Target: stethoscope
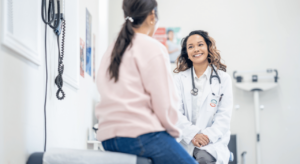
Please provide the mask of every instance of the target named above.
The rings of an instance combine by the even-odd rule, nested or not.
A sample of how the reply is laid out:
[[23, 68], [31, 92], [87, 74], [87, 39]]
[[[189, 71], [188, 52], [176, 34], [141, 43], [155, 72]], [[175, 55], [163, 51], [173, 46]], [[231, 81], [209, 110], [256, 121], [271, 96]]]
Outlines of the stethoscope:
[[[213, 66], [212, 64], [211, 66], [213, 70], [211, 73], [210, 78], [210, 85], [211, 87], [212, 81], [213, 78], [217, 78], [220, 85], [221, 85], [221, 81], [219, 76], [217, 72]], [[192, 88], [191, 93], [193, 96], [197, 96], [198, 94], [198, 90], [195, 86], [194, 81], [193, 69], [195, 68], [191, 67], [191, 74], [193, 89]], [[219, 102], [221, 101], [224, 94], [221, 94], [220, 97]], [[212, 91], [212, 95], [215, 96], [215, 94], [213, 90], [211, 89]], [[215, 73], [215, 75], [212, 74]]]

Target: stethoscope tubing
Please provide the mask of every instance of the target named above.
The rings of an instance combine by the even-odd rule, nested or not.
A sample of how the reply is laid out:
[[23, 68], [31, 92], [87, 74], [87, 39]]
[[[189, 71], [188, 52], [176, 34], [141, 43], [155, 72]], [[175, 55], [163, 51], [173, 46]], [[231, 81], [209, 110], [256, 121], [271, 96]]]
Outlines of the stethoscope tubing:
[[[193, 69], [194, 69], [192, 65], [191, 70], [191, 74], [192, 82], [193, 90], [192, 88], [191, 93], [193, 96], [197, 96], [198, 94], [198, 90], [195, 86], [194, 78]], [[210, 78], [210, 86], [212, 83], [212, 78], [217, 78], [220, 85], [221, 85], [221, 80], [217, 72], [213, 66], [212, 64], [211, 66], [213, 70], [211, 73]], [[224, 94], [221, 94], [220, 97], [219, 102], [221, 101]], [[214, 92], [212, 90], [212, 95], [215, 96]], [[214, 71], [216, 75], [213, 75], [213, 73]]]

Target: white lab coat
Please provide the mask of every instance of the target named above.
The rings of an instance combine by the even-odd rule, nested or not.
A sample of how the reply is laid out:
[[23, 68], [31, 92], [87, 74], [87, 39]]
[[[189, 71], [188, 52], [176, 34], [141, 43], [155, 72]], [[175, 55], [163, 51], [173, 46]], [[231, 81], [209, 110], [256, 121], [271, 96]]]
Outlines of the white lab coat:
[[[232, 85], [231, 79], [229, 75], [223, 71], [219, 70], [217, 71], [219, 75], [221, 82], [221, 86], [216, 78], [213, 77], [211, 87], [209, 82], [210, 74], [212, 68], [209, 66], [209, 73], [206, 81], [205, 87], [202, 94], [203, 98], [200, 105], [199, 116], [195, 125], [192, 125], [191, 121], [192, 115], [192, 108], [196, 108], [193, 105], [196, 100], [192, 94], [191, 96], [192, 85], [191, 72], [191, 68], [179, 73], [174, 76], [175, 83], [180, 100], [179, 116], [179, 120], [177, 124], [180, 129], [181, 129], [182, 133], [181, 137], [177, 139], [189, 153], [191, 156], [195, 147], [191, 141], [197, 133], [202, 133], [208, 136], [211, 142], [206, 146], [199, 148], [205, 150], [215, 157], [217, 161], [216, 164], [228, 164], [230, 153], [228, 147], [227, 148], [230, 138], [230, 124], [233, 104]], [[212, 108], [210, 104], [212, 99], [218, 100], [217, 106]], [[219, 101], [219, 97], [222, 92], [224, 94], [220, 103]], [[212, 90], [214, 90], [215, 96], [212, 95]], [[219, 93], [219, 87], [221, 88]]]

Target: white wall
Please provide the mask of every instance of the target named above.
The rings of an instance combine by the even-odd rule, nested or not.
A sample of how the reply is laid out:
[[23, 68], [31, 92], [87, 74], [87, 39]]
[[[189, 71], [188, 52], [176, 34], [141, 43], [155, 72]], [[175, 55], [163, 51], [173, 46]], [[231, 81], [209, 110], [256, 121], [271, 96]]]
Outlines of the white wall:
[[[227, 71], [231, 76], [234, 70], [262, 69], [273, 68], [279, 70], [279, 83], [278, 87], [260, 94], [260, 103], [266, 107], [261, 113], [261, 152], [263, 164], [299, 163], [297, 156], [300, 152], [300, 140], [299, 142], [300, 133], [298, 125], [300, 125], [300, 109], [296, 103], [299, 97], [300, 86], [298, 84], [300, 80], [300, 67], [299, 63], [300, 59], [300, 16], [300, 1], [296, 0], [279, 1], [281, 0], [247, 1], [230, 0], [226, 1], [217, 0], [213, 1], [195, 0], [184, 1], [182, 0], [158, 0], [158, 9], [160, 22], [160, 26], [165, 27], [181, 27], [183, 36], [187, 35], [190, 31], [199, 29], [208, 31], [211, 36], [216, 40], [217, 46], [225, 63], [228, 67]], [[256, 155], [255, 143], [256, 139], [255, 130], [253, 98], [253, 93], [246, 92], [233, 87], [234, 97], [234, 105], [239, 104], [241, 109], [233, 110], [233, 114], [231, 126], [232, 133], [238, 135], [238, 159], [241, 164], [240, 152], [247, 151], [247, 163], [254, 164]], [[122, 4], [122, 0], [114, 0], [109, 3], [109, 13], [110, 18], [109, 27], [109, 42], [111, 43], [116, 37], [124, 20], [121, 8]]]
[[[44, 38], [44, 26], [39, 14], [38, 16], [41, 27], [37, 32], [40, 36], [38, 42], [42, 43], [39, 52], [41, 59], [41, 65], [37, 66], [10, 49], [1, 44], [0, 47], [0, 164], [19, 164], [26, 163], [28, 156], [34, 152], [42, 152], [44, 145], [44, 103], [45, 85]], [[86, 73], [83, 79], [80, 75], [78, 90], [66, 83], [62, 86], [66, 94], [65, 100], [61, 101], [57, 100], [55, 96], [57, 89], [54, 83], [54, 79], [57, 74], [57, 55], [55, 37], [50, 30], [48, 34], [49, 39], [48, 46], [48, 66], [49, 72], [47, 108], [47, 150], [56, 147], [64, 148], [87, 149], [87, 131], [92, 125], [94, 117], [94, 113], [93, 109], [96, 102], [99, 98], [95, 84], [90, 76]], [[85, 10], [87, 7], [93, 18], [93, 33], [96, 34], [96, 72], [99, 65], [102, 53], [106, 50], [107, 44], [107, 31], [108, 1], [104, 0], [100, 1], [96, 0], [67, 0], [65, 4], [76, 3], [79, 10], [78, 15], [66, 16], [66, 38], [71, 37], [73, 34], [78, 36], [76, 45], [70, 46], [65, 50], [66, 55], [74, 55], [74, 58], [79, 58], [79, 37], [85, 40]], [[78, 33], [71, 33], [73, 27], [69, 23], [75, 19], [79, 19], [79, 29]], [[0, 15], [1, 24], [0, 29], [1, 33], [0, 38], [3, 39], [3, 13], [1, 10]], [[37, 8], [30, 9], [35, 10], [40, 14], [40, 0]], [[79, 60], [78, 61], [78, 67], [76, 71], [79, 76]], [[76, 49], [78, 53], [69, 54]], [[3, 0], [0, 5], [2, 11]], [[27, 23], [32, 23], [29, 18]], [[69, 61], [64, 61], [66, 66]], [[22, 20], [13, 20], [17, 22]]]
[[[3, 104], [4, 98], [2, 93], [1, 91], [3, 90], [0, 90], [0, 163], [4, 163], [4, 156], [3, 145], [2, 147], [3, 143], [3, 134], [4, 136], [3, 127], [3, 121], [2, 123], [3, 117]], [[1, 63], [0, 65], [0, 86], [4, 85], [2, 83], [2, 82], [4, 78], [3, 69], [4, 69]], [[2, 51], [0, 54], [0, 61], [3, 61], [2, 56]], [[2, 18], [0, 15], [0, 26], [2, 26], [1, 21], [2, 23]], [[0, 8], [2, 8], [2, 3], [0, 3]], [[0, 34], [1, 35], [1, 31]], [[1, 39], [1, 36], [0, 37]]]
[[[3, 134], [4, 136], [3, 129], [3, 122], [2, 124], [3, 116], [3, 111], [1, 109], [3, 109], [2, 105], [3, 103], [3, 98], [4, 100], [3, 94], [0, 93], [0, 161], [1, 164], [4, 163], [4, 152], [2, 144], [3, 146]], [[3, 77], [2, 74], [3, 76], [2, 72], [3, 68], [1, 64], [0, 65], [0, 86], [2, 86], [2, 81]], [[0, 55], [0, 61], [2, 61], [2, 55]], [[1, 2], [0, 4], [0, 9], [1, 7]], [[1, 16], [0, 18], [0, 23], [1, 21]]]
[[123, 23], [124, 23], [124, 17], [122, 7], [122, 0], [112, 0], [114, 1], [109, 1], [109, 32], [108, 30], [109, 38], [109, 44], [110, 44], [116, 39], [119, 32], [121, 28]]

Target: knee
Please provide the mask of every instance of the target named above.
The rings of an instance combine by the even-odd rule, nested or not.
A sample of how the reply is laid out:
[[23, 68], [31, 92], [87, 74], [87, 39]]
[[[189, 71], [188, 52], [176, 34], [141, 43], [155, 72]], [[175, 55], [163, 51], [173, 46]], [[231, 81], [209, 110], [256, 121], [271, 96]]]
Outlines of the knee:
[[211, 161], [206, 159], [202, 157], [202, 158], [197, 159], [197, 162], [200, 164], [211, 164], [215, 162], [211, 162]]
[[204, 150], [201, 150], [195, 149], [193, 154], [195, 159], [196, 159], [199, 164], [215, 164], [216, 160], [213, 156]]
[[206, 160], [203, 158], [201, 158], [197, 160], [199, 164], [207, 164]]

